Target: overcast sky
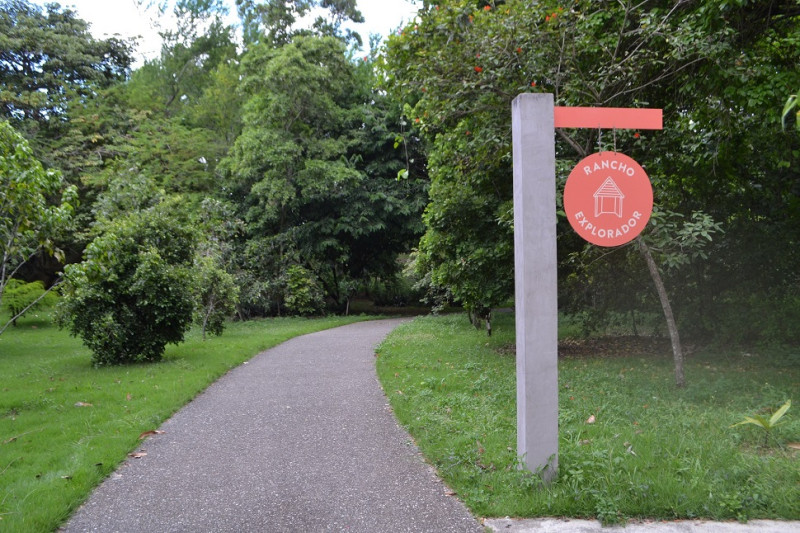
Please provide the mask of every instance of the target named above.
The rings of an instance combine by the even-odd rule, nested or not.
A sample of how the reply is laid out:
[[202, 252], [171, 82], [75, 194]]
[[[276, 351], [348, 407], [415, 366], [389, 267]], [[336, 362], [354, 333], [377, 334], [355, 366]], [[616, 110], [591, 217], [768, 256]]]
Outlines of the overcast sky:
[[[97, 39], [117, 34], [123, 37], [142, 36], [136, 52], [137, 65], [141, 64], [143, 58], [155, 58], [160, 50], [160, 40], [152, 20], [155, 15], [155, 11], [148, 12], [137, 5], [137, 0], [53, 0], [75, 10], [81, 18], [91, 24], [91, 32]], [[413, 0], [358, 0], [358, 6], [367, 22], [354, 26], [361, 35], [366, 47], [371, 33], [386, 35], [413, 17], [416, 11]], [[230, 24], [238, 24], [234, 0], [225, 0], [230, 10]], [[42, 5], [51, 0], [34, 0], [35, 3]]]

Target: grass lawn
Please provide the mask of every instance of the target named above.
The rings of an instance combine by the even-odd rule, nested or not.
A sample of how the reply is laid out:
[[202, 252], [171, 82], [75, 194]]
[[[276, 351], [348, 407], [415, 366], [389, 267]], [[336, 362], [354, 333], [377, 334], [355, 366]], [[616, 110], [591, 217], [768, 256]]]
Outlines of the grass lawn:
[[295, 336], [366, 319], [362, 317], [335, 317], [322, 319], [274, 319], [229, 324], [223, 335], [203, 342], [198, 331], [191, 331], [185, 343], [168, 347], [164, 360], [158, 364], [92, 368], [90, 353], [81, 343], [43, 319], [20, 319], [18, 328], [9, 328], [0, 338], [0, 496], [0, 531], [47, 532], [55, 530], [88, 495], [138, 444], [140, 433], [158, 428], [162, 422], [223, 374], [259, 352]]
[[[622, 341], [596, 343], [566, 342], [559, 363], [559, 474], [552, 484], [544, 488], [536, 477], [517, 469], [514, 329], [513, 314], [497, 316], [493, 338], [472, 328], [464, 315], [420, 318], [395, 330], [379, 348], [378, 373], [397, 417], [408, 429], [425, 455], [448, 484], [476, 515], [487, 517], [534, 517], [538, 516], [595, 517], [608, 524], [635, 517], [734, 519], [743, 520], [759, 518], [800, 519], [800, 452], [793, 448], [800, 439], [800, 347], [796, 353], [712, 352], [693, 354], [686, 362], [687, 388], [676, 389], [669, 344]], [[770, 414], [791, 397], [795, 404], [764, 446], [763, 431], [753, 426], [729, 427], [749, 414]]]

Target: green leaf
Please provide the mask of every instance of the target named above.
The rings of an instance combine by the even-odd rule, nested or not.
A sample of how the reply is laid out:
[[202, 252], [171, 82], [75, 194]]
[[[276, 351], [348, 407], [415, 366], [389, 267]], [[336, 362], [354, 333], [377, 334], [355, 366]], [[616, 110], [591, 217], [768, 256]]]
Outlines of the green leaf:
[[[782, 125], [785, 130], [786, 124], [786, 119], [788, 115], [798, 104], [798, 95], [790, 95], [785, 104], [782, 113]], [[800, 127], [800, 125], [797, 126]]]
[[769, 421], [770, 427], [774, 427], [778, 422], [785, 414], [791, 406], [791, 398], [787, 402], [777, 410], [771, 417]]
[[769, 422], [765, 418], [755, 415], [751, 417], [746, 416], [744, 420], [738, 423], [731, 425], [730, 428], [735, 427], [741, 425], [750, 424], [755, 425], [764, 429], [769, 429]]

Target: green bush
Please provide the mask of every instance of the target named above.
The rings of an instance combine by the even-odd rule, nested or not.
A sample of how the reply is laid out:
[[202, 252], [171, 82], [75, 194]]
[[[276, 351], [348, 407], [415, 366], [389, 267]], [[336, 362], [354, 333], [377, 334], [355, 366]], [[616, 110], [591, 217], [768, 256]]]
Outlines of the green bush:
[[196, 262], [195, 266], [197, 273], [196, 277], [197, 291], [195, 314], [195, 320], [201, 327], [203, 339], [207, 338], [206, 333], [219, 336], [224, 331], [225, 321], [235, 313], [239, 292], [239, 288], [236, 284], [233, 276], [217, 265], [215, 259], [211, 257], [204, 257]]
[[160, 361], [167, 343], [180, 343], [192, 322], [194, 305], [192, 268], [196, 242], [195, 234], [190, 226], [170, 213], [171, 205], [163, 204], [137, 212], [108, 223], [86, 249], [84, 262], [65, 267], [65, 284], [59, 323], [75, 336], [80, 336], [86, 346], [92, 350], [94, 365]]
[[324, 301], [322, 292], [317, 279], [311, 271], [299, 265], [291, 265], [286, 271], [285, 275], [286, 281], [286, 293], [284, 301], [285, 308], [290, 314], [301, 315], [310, 315], [320, 313], [324, 307]]
[[[3, 308], [9, 312], [12, 317], [22, 316], [21, 313], [31, 306], [27, 311], [52, 307], [57, 301], [57, 295], [53, 292], [45, 293], [45, 288], [43, 282], [39, 281], [28, 283], [21, 280], [14, 279], [10, 279], [6, 284], [3, 294]], [[14, 322], [16, 326], [16, 319]]]

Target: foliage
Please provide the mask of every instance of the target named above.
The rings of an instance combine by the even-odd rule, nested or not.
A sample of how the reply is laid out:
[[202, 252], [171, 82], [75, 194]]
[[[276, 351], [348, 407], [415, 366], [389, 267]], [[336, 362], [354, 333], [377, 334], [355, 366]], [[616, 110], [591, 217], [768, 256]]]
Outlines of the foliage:
[[[699, 211], [724, 227], [724, 234], [702, 247], [708, 259], [679, 260], [666, 279], [681, 322], [704, 325], [693, 334], [723, 338], [732, 332], [707, 327], [737, 309], [727, 303], [745, 294], [766, 298], [774, 287], [796, 294], [798, 215], [798, 138], [774, 130], [779, 117], [773, 95], [790, 93], [799, 83], [798, 13], [794, 2], [759, 3], [755, 2], [605, 2], [577, 1], [566, 7], [557, 2], [482, 2], [451, 0], [424, 4], [417, 19], [388, 40], [384, 68], [387, 91], [406, 104], [406, 117], [426, 142], [431, 180], [430, 202], [425, 215], [426, 233], [420, 245], [420, 266], [468, 307], [488, 306], [511, 295], [512, 262], [510, 221], [511, 179], [510, 104], [517, 94], [533, 91], [554, 93], [557, 105], [662, 108], [666, 129], [653, 133], [626, 131], [563, 130], [557, 135], [558, 185], [561, 189], [569, 167], [596, 147], [626, 152], [645, 166], [654, 184], [656, 205], [696, 224], [691, 214]], [[568, 258], [588, 245], [575, 238], [563, 218], [559, 220], [559, 257]], [[652, 300], [647, 285], [629, 284], [630, 292], [619, 295], [619, 302]], [[588, 277], [587, 294], [613, 292], [614, 288]], [[561, 276], [584, 275], [572, 268], [580, 266], [568, 259], [561, 264]], [[630, 276], [639, 280], [646, 267], [641, 260]], [[771, 269], [763, 270], [763, 257], [771, 257]]]
[[28, 283], [15, 279], [9, 279], [5, 286], [3, 293], [3, 306], [11, 315], [14, 325], [16, 325], [16, 319], [23, 316], [27, 311], [45, 307], [52, 307], [57, 301], [57, 295], [46, 290], [42, 281], [36, 281]]
[[768, 418], [757, 414], [750, 416], [745, 416], [744, 420], [732, 425], [732, 427], [748, 424], [754, 425], [763, 429], [765, 434], [764, 445], [768, 445], [768, 440], [771, 434], [772, 430], [785, 422], [781, 420], [784, 416], [791, 406], [791, 400], [789, 399], [777, 410]]
[[226, 321], [234, 314], [238, 300], [239, 289], [232, 275], [219, 266], [216, 258], [207, 256], [201, 258], [195, 262], [195, 281], [197, 289], [195, 312], [195, 321], [200, 324], [203, 338], [205, 340], [207, 332], [219, 336], [224, 330]]
[[713, 234], [723, 232], [721, 224], [714, 221], [710, 215], [700, 212], [694, 212], [688, 217], [684, 217], [681, 213], [665, 212], [659, 209], [654, 209], [651, 218], [651, 230], [647, 235], [647, 239], [651, 244], [651, 249], [659, 254], [660, 264], [670, 269], [689, 264], [693, 261], [708, 259], [707, 249], [711, 243]]
[[[463, 316], [421, 317], [394, 330], [378, 348], [378, 374], [393, 410], [437, 472], [474, 514], [486, 517], [535, 517], [539, 516], [596, 517], [607, 523], [636, 519], [800, 519], [800, 472], [796, 467], [796, 453], [787, 448], [756, 449], [728, 426], [756, 404], [781, 402], [796, 389], [798, 369], [778, 353], [762, 352], [756, 357], [733, 352], [700, 352], [685, 362], [693, 378], [684, 390], [674, 388], [669, 348], [662, 342], [652, 348], [640, 340], [627, 346], [622, 339], [596, 338], [583, 344], [573, 339], [562, 343], [559, 364], [559, 474], [549, 486], [542, 486], [538, 477], [517, 468], [516, 441], [514, 327], [512, 314], [497, 314], [494, 335], [489, 339], [472, 328]], [[800, 429], [800, 423], [794, 418], [774, 430], [777, 443], [792, 442]]]
[[3, 378], [3, 392], [0, 396], [0, 461], [3, 481], [0, 485], [0, 526], [4, 532], [57, 531], [69, 515], [79, 507], [99, 484], [116, 470], [130, 452], [141, 446], [140, 434], [157, 428], [174, 413], [222, 375], [261, 352], [297, 336], [358, 321], [366, 317], [330, 317], [322, 319], [274, 319], [232, 323], [227, 326], [225, 339], [213, 338], [203, 342], [198, 328], [189, 331], [185, 344], [167, 347], [163, 361], [157, 364], [94, 368], [89, 363], [90, 351], [46, 320], [29, 316], [20, 320], [21, 327], [8, 330], [1, 340], [0, 374]]
[[260, 279], [262, 289], [251, 295], [265, 309], [281, 312], [283, 293], [278, 283], [293, 265], [299, 265], [314, 274], [332, 307], [344, 310], [356, 281], [374, 275], [392, 276], [397, 270], [396, 254], [406, 251], [418, 234], [425, 182], [417, 180], [398, 181], [396, 177], [404, 162], [393, 151], [395, 135], [391, 128], [397, 116], [390, 111], [384, 96], [372, 90], [372, 68], [365, 62], [356, 65], [348, 59], [343, 43], [336, 38], [302, 36], [278, 49], [261, 44], [253, 45], [242, 60], [243, 76], [242, 87], [247, 93], [243, 130], [221, 166], [231, 202], [239, 206], [239, 214], [246, 224], [246, 246], [240, 258], [247, 282]]
[[287, 270], [285, 274], [286, 280], [286, 295], [284, 301], [285, 307], [290, 314], [297, 315], [310, 315], [317, 314], [323, 309], [324, 303], [322, 292], [316, 279], [312, 273], [300, 265], [291, 265]]
[[[63, 258], [62, 252], [54, 245], [54, 238], [69, 227], [76, 198], [76, 188], [69, 186], [65, 188], [61, 175], [54, 171], [46, 171], [34, 156], [28, 142], [6, 122], [0, 122], [0, 303], [2, 303], [6, 285], [20, 270], [29, 261], [42, 251]], [[53, 204], [52, 199], [60, 196], [60, 203]], [[7, 323], [0, 330], [0, 334], [7, 327]]]
[[[60, 170], [66, 183], [77, 186], [79, 202], [74, 202], [74, 220], [78, 228], [89, 222], [93, 191], [82, 182], [83, 175], [101, 170], [107, 160], [117, 154], [125, 130], [133, 121], [127, 111], [121, 111], [113, 88], [128, 77], [132, 60], [133, 43], [118, 38], [96, 39], [90, 34], [88, 23], [78, 18], [75, 11], [50, 2], [44, 6], [24, 0], [5, 0], [0, 3], [0, 120], [7, 120], [27, 138], [35, 155], [47, 169]], [[56, 279], [61, 268], [60, 262], [39, 255], [34, 262], [28, 262], [18, 274], [27, 279], [46, 279], [48, 284]], [[67, 233], [57, 240], [67, 262], [77, 260], [85, 243], [80, 240], [80, 234]]]
[[[784, 130], [785, 129], [787, 120], [791, 112], [798, 108], [798, 104], [799, 104], [797, 95], [793, 94], [788, 97], [783, 109], [781, 119]], [[796, 128], [800, 129], [800, 116], [796, 123]]]
[[83, 262], [66, 266], [61, 322], [73, 335], [79, 336], [92, 351], [94, 365], [160, 361], [167, 343], [181, 343], [191, 323], [194, 304], [192, 266], [196, 239], [193, 229], [175, 216], [175, 202], [165, 202], [148, 209], [136, 211], [105, 224], [100, 235], [95, 238], [86, 249]]
[[40, 128], [57, 132], [62, 130], [65, 124], [60, 118], [68, 111], [71, 102], [92, 98], [94, 91], [124, 79], [128, 73], [131, 60], [131, 44], [116, 38], [96, 40], [89, 34], [87, 22], [77, 18], [74, 12], [55, 3], [48, 4], [44, 9], [25, 0], [4, 0], [0, 6], [0, 114], [8, 120], [13, 120], [17, 124], [26, 124], [24, 130]]
[[[356, 0], [269, 0], [261, 2], [250, 0], [236, 0], [237, 11], [242, 22], [244, 42], [249, 45], [258, 43], [278, 47], [288, 44], [297, 37], [310, 35], [323, 36], [333, 36], [353, 43], [359, 47], [363, 44], [360, 35], [350, 30], [345, 30], [345, 35], [341, 34], [343, 22], [350, 21], [358, 23], [364, 22], [364, 18], [356, 6]], [[317, 7], [327, 11], [326, 16], [318, 13], [311, 28], [303, 27], [299, 24], [312, 10], [320, 11]]]

